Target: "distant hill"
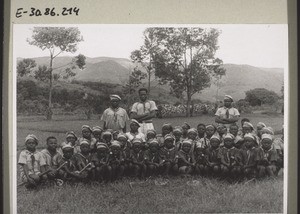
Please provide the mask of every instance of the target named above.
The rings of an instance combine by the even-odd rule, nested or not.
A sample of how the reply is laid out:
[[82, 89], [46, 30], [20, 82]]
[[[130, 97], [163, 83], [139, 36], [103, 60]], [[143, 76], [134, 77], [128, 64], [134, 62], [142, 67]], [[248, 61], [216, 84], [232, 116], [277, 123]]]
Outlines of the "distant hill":
[[[235, 100], [243, 99], [245, 96], [245, 91], [256, 88], [264, 88], [275, 91], [276, 93], [280, 94], [280, 90], [283, 83], [284, 76], [284, 72], [282, 68], [261, 68], [248, 65], [224, 64], [223, 66], [226, 70], [226, 75], [221, 80], [221, 88], [219, 91], [219, 100], [226, 94], [231, 94]], [[87, 57], [86, 62], [86, 67], [83, 71], [77, 70], [77, 75], [75, 76], [75, 80], [83, 81], [104, 82], [123, 85], [127, 81], [131, 71], [135, 66], [129, 59], [105, 57], [101, 57], [91, 58]], [[192, 98], [206, 101], [215, 101], [216, 97], [216, 87], [213, 83], [210, 88], [203, 90], [201, 94], [195, 94]], [[167, 84], [162, 86], [158, 84], [158, 80], [152, 79], [153, 92], [156, 93], [166, 94], [168, 96], [169, 87]], [[72, 58], [70, 57], [57, 57], [54, 61], [54, 68], [60, 67], [71, 62]], [[49, 57], [39, 57], [34, 59], [38, 65], [49, 65]], [[58, 68], [55, 72], [59, 72]], [[171, 99], [174, 101], [178, 99]]]

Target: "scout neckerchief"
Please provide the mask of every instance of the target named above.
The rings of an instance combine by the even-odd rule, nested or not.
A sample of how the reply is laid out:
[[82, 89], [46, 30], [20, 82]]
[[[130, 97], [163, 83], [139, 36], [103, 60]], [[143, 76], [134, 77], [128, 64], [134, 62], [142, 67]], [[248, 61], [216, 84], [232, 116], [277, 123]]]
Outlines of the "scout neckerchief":
[[34, 154], [33, 154], [29, 157], [31, 157], [31, 162], [32, 168], [34, 171], [35, 159], [36, 161]]
[[230, 164], [231, 160], [231, 157], [230, 159], [231, 153], [230, 155], [231, 150], [234, 150], [234, 147], [233, 147], [229, 149], [227, 147], [226, 150], [227, 148], [226, 155], [227, 159], [229, 162]]
[[114, 122], [117, 122], [117, 112], [119, 109], [119, 107], [115, 108], [115, 109], [111, 107], [110, 108], [114, 113]]
[[269, 153], [272, 149], [272, 145], [271, 148], [267, 150], [264, 150], [262, 147], [263, 153], [263, 157], [267, 159], [269, 158]]
[[251, 155], [251, 151], [256, 147], [254, 147], [250, 148], [249, 150], [247, 150], [246, 154], [247, 152], [247, 160], [246, 165], [248, 165], [250, 160]]
[[228, 120], [229, 116], [229, 109], [227, 107], [226, 113], [226, 117]]

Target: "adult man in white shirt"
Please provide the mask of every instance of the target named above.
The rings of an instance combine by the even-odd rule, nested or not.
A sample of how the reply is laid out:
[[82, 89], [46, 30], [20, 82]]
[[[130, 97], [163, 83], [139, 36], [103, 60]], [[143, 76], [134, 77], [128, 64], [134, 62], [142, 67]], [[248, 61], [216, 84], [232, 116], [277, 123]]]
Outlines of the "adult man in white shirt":
[[224, 106], [219, 108], [218, 109], [215, 114], [215, 122], [219, 124], [224, 124], [227, 128], [228, 129], [231, 124], [235, 124], [239, 119], [240, 114], [238, 110], [236, 108], [232, 107], [233, 98], [229, 95], [225, 95], [224, 102]]
[[154, 101], [148, 100], [148, 91], [146, 88], [142, 88], [138, 90], [139, 94], [140, 102], [138, 102], [134, 103], [131, 110], [130, 117], [132, 119], [136, 119], [139, 123], [140, 126], [139, 131], [146, 135], [147, 134], [147, 130], [152, 129], [154, 129], [153, 122], [152, 124], [152, 119], [156, 117], [157, 107]]

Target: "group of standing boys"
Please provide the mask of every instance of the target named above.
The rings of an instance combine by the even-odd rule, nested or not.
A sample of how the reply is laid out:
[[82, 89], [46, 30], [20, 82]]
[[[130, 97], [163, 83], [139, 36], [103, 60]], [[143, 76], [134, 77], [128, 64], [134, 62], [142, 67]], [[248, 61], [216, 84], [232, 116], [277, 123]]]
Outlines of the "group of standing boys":
[[[278, 172], [283, 166], [283, 137], [274, 139], [274, 130], [261, 122], [257, 124], [256, 130], [247, 118], [241, 120], [241, 128], [237, 125], [235, 116], [231, 118], [226, 109], [218, 110], [216, 114], [217, 125], [199, 123], [196, 128], [192, 128], [188, 123], [174, 127], [168, 123], [163, 124], [161, 128], [161, 134], [157, 134], [151, 121], [153, 117], [151, 108], [155, 110], [155, 103], [133, 104], [134, 119], [130, 119], [130, 130], [126, 132], [126, 123], [121, 123], [120, 118], [126, 116], [122, 110], [112, 108], [103, 113], [102, 120], [106, 121], [102, 127], [98, 126], [92, 128], [86, 125], [82, 126], [80, 138], [72, 131], [66, 133], [66, 141], [59, 145], [54, 135], [47, 138], [47, 148], [41, 151], [36, 150], [39, 141], [36, 136], [29, 134], [25, 140], [26, 149], [20, 153], [19, 161], [21, 178], [27, 187], [34, 187], [43, 181], [59, 179], [66, 181], [80, 181], [84, 182], [93, 181], [105, 182], [118, 180], [125, 176], [129, 177], [142, 178], [160, 175], [166, 177], [177, 175], [190, 175], [213, 176], [237, 179], [244, 178], [261, 178], [267, 176], [276, 176]], [[148, 113], [140, 114], [140, 108], [149, 108]], [[112, 95], [111, 100], [119, 100], [118, 95]], [[223, 121], [222, 110], [226, 115]], [[237, 113], [231, 110], [231, 114]]]

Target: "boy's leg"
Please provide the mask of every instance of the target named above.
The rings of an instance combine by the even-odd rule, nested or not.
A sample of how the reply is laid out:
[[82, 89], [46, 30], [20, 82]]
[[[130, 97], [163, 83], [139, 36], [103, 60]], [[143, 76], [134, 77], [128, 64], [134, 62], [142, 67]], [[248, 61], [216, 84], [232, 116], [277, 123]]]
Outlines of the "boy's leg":
[[274, 177], [276, 172], [276, 166], [274, 165], [269, 165], [271, 166], [267, 166], [266, 169], [267, 174], [271, 177]]
[[258, 177], [260, 178], [264, 177], [266, 173], [264, 172], [266, 171], [264, 166], [259, 166], [257, 167], [258, 173]]

